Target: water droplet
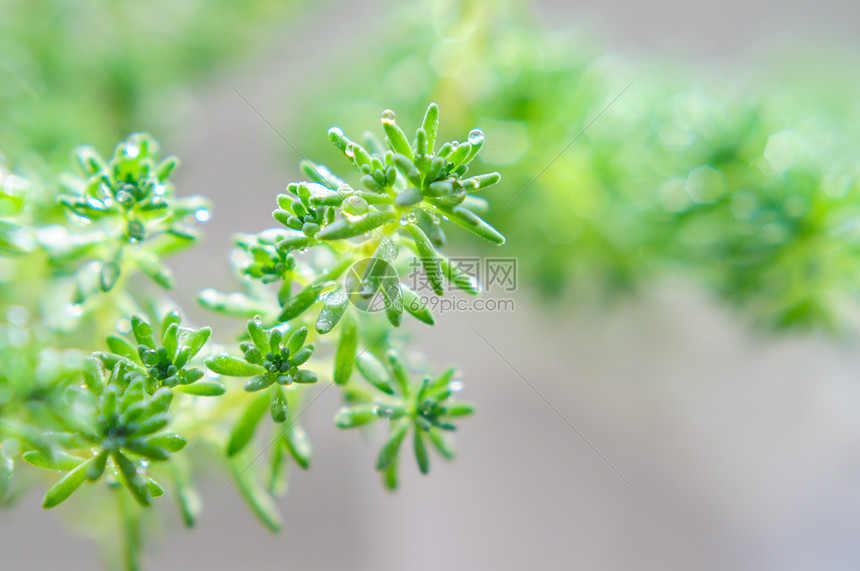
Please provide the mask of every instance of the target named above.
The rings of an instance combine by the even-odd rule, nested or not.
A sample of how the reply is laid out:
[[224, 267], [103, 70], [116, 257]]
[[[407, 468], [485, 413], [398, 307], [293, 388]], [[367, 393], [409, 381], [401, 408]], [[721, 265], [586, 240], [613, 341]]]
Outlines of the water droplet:
[[161, 196], [165, 194], [166, 190], [166, 186], [162, 184], [158, 184], [154, 186], [153, 191], [156, 195]]
[[483, 143], [484, 139], [484, 134], [481, 130], [476, 128], [476, 129], [471, 130], [468, 136], [468, 142], [472, 145], [478, 145]]
[[124, 190], [120, 190], [116, 195], [116, 199], [121, 205], [127, 206], [131, 204], [134, 200], [131, 194]]
[[356, 214], [358, 215], [366, 213], [368, 209], [368, 204], [362, 197], [353, 195], [346, 198], [343, 203], [344, 212], [351, 214]]
[[463, 382], [459, 380], [454, 380], [450, 382], [449, 381], [448, 388], [453, 392], [457, 392], [461, 391], [464, 387]]
[[205, 209], [200, 209], [195, 212], [194, 216], [197, 221], [201, 222], [205, 222], [209, 220], [211, 216], [209, 210]]
[[343, 137], [343, 130], [338, 127], [333, 127], [329, 129], [329, 133], [334, 136], [339, 137]]
[[346, 156], [350, 158], [354, 158], [355, 154], [354, 149], [352, 144], [351, 144], [346, 147], [346, 148], [344, 152]]
[[395, 115], [394, 111], [390, 109], [387, 109], [382, 112], [381, 116], [383, 122], [388, 123], [393, 123], [395, 120]]
[[400, 218], [399, 222], [401, 226], [405, 226], [406, 224], [410, 222], [409, 217], [406, 215], [402, 215]]
[[124, 150], [124, 154], [128, 157], [133, 159], [139, 157], [140, 151], [138, 147], [134, 145], [127, 145]]

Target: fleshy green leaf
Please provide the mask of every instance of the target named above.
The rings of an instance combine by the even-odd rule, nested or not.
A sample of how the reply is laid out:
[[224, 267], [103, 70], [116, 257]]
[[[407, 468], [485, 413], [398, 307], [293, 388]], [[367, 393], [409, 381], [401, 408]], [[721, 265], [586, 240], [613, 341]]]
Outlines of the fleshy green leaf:
[[131, 317], [132, 332], [138, 344], [142, 344], [151, 349], [156, 349], [152, 338], [152, 328], [149, 323], [136, 315]]
[[461, 206], [456, 206], [449, 208], [440, 206], [439, 208], [449, 219], [465, 229], [484, 239], [489, 241], [497, 245], [502, 245], [506, 242], [504, 236], [491, 226], [484, 220], [469, 210]]
[[405, 284], [401, 284], [401, 290], [403, 297], [403, 305], [405, 310], [421, 321], [429, 325], [434, 325], [435, 321], [431, 311], [427, 305], [419, 295]]
[[101, 361], [95, 357], [91, 356], [84, 359], [83, 370], [83, 379], [85, 384], [90, 391], [97, 395], [102, 393], [104, 385], [103, 377], [104, 371]]
[[269, 405], [270, 397], [268, 394], [262, 394], [251, 401], [237, 422], [233, 429], [227, 448], [227, 456], [233, 456], [240, 452], [246, 446], [253, 436], [257, 426], [264, 415]]
[[197, 518], [202, 510], [202, 501], [197, 491], [191, 483], [191, 479], [190, 470], [187, 462], [183, 458], [179, 457], [170, 462], [176, 493], [177, 500], [183, 517], [183, 521], [187, 528], [193, 527]]
[[287, 457], [285, 449], [286, 445], [281, 442], [277, 442], [272, 448], [270, 473], [267, 487], [269, 493], [276, 497], [282, 497], [286, 494], [288, 487], [288, 467], [285, 461]]
[[406, 228], [411, 235], [416, 246], [417, 252], [429, 282], [434, 292], [440, 296], [444, 294], [444, 283], [443, 276], [438, 257], [435, 248], [430, 240], [420, 227], [414, 224], [407, 224]]
[[439, 115], [439, 109], [437, 103], [430, 103], [425, 113], [422, 123], [422, 128], [426, 135], [427, 154], [432, 154], [435, 149], [435, 144], [437, 137], [439, 123], [438, 119]]
[[445, 406], [446, 415], [453, 417], [467, 416], [475, 412], [475, 407], [469, 403], [461, 402], [454, 402], [456, 403], [451, 403]]
[[309, 469], [312, 452], [312, 447], [309, 439], [305, 431], [301, 426], [295, 425], [289, 430], [285, 436], [285, 442], [291, 455], [299, 466], [304, 469]]
[[294, 355], [303, 346], [307, 338], [308, 330], [306, 326], [302, 326], [295, 329], [290, 335], [286, 345], [290, 352]]
[[253, 467], [247, 459], [233, 458], [230, 462], [230, 468], [241, 494], [260, 521], [273, 532], [280, 531], [282, 524], [280, 515], [272, 499], [267, 493], [255, 476]]
[[341, 327], [341, 333], [334, 360], [334, 382], [339, 385], [347, 383], [352, 373], [356, 359], [356, 353], [358, 342], [358, 334], [355, 317], [350, 313], [343, 320]]
[[431, 442], [436, 449], [445, 459], [450, 460], [454, 459], [455, 455], [453, 447], [444, 434], [440, 430], [432, 429], [427, 432]]
[[276, 381], [276, 376], [271, 374], [266, 373], [253, 376], [244, 384], [244, 390], [250, 392], [254, 392], [262, 390], [272, 385]]
[[263, 330], [259, 316], [255, 316], [254, 318], [248, 321], [247, 328], [251, 339], [258, 349], [265, 354], [269, 349], [268, 338]]
[[288, 416], [289, 410], [287, 401], [283, 390], [281, 386], [275, 385], [272, 391], [272, 395], [270, 409], [270, 415], [274, 423], [282, 423], [286, 421]]
[[407, 422], [400, 422], [393, 426], [388, 438], [382, 448], [378, 456], [376, 464], [376, 470], [383, 471], [395, 461], [401, 445], [406, 435], [409, 425]]
[[406, 394], [409, 383], [409, 375], [405, 364], [399, 354], [394, 349], [389, 349], [385, 355], [388, 365], [394, 379], [400, 387], [401, 391]]
[[337, 427], [343, 429], [347, 429], [363, 425], [373, 421], [377, 418], [374, 412], [376, 405], [372, 404], [364, 404], [356, 406], [344, 407], [337, 411], [334, 418], [334, 422]]
[[198, 396], [220, 396], [226, 392], [225, 386], [215, 381], [198, 381], [194, 383], [186, 385], [179, 385], [174, 388], [174, 390], [188, 394]]
[[34, 466], [50, 470], [63, 471], [68, 471], [73, 470], [85, 460], [59, 451], [54, 451], [53, 457], [45, 453], [33, 450], [24, 452], [22, 456], [23, 460]]
[[355, 237], [371, 231], [387, 223], [394, 221], [397, 217], [395, 213], [390, 211], [370, 211], [365, 214], [354, 216], [352, 220], [339, 219], [325, 226], [317, 235], [318, 239], [329, 240], [337, 240]]
[[132, 494], [135, 499], [143, 506], [149, 506], [152, 502], [152, 495], [143, 476], [138, 472], [136, 464], [119, 452], [113, 452], [112, 457], [122, 476], [121, 481]]
[[195, 331], [186, 331], [186, 332], [183, 342], [189, 349], [189, 359], [198, 353], [208, 340], [211, 334], [211, 329], [208, 327], [204, 327]]
[[482, 287], [478, 280], [463, 270], [455, 261], [448, 258], [443, 255], [439, 255], [440, 266], [446, 278], [457, 287], [463, 291], [471, 295], [477, 295], [481, 293]]
[[386, 110], [382, 116], [382, 125], [391, 148], [395, 152], [403, 155], [412, 160], [414, 156], [413, 151], [406, 136], [399, 126], [396, 124], [394, 112], [390, 110]]
[[393, 394], [394, 391], [391, 385], [391, 378], [386, 368], [373, 354], [368, 351], [361, 353], [356, 361], [357, 367], [361, 375], [372, 385], [387, 394]]
[[83, 462], [68, 472], [48, 490], [43, 500], [43, 508], [48, 509], [55, 507], [64, 501], [85, 481], [87, 469], [92, 459]]
[[204, 362], [207, 367], [215, 373], [227, 376], [248, 377], [266, 372], [261, 366], [255, 364], [249, 363], [243, 359], [224, 353], [208, 357]]
[[166, 433], [149, 438], [147, 443], [165, 449], [171, 452], [178, 452], [186, 446], [187, 440], [179, 434], [171, 433]]
[[343, 285], [338, 287], [326, 295], [323, 307], [315, 324], [315, 328], [318, 333], [323, 334], [330, 332], [339, 321], [344, 314], [348, 306], [349, 298]]
[[314, 283], [307, 286], [285, 304], [279, 317], [279, 321], [289, 321], [297, 317], [310, 307], [317, 301], [320, 294], [326, 285], [326, 281], [319, 283]]
[[414, 450], [417, 462], [421, 473], [426, 475], [429, 471], [429, 458], [428, 453], [424, 439], [422, 430], [414, 429]]

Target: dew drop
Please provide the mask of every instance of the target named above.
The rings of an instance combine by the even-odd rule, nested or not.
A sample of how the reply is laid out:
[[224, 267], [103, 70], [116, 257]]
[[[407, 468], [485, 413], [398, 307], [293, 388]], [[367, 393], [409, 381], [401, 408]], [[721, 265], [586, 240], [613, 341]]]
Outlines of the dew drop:
[[382, 112], [381, 117], [383, 122], [389, 123], [393, 123], [395, 120], [395, 115], [394, 111], [390, 109], [387, 109]]
[[200, 209], [195, 212], [194, 216], [197, 221], [201, 222], [205, 222], [209, 220], [211, 216], [209, 210], [205, 209]]
[[483, 143], [484, 139], [484, 134], [482, 130], [476, 128], [476, 129], [471, 130], [468, 136], [468, 142], [472, 145], [478, 145]]
[[351, 214], [363, 214], [367, 212], [368, 208], [368, 203], [364, 199], [359, 196], [352, 195], [346, 198], [343, 204], [344, 212]]

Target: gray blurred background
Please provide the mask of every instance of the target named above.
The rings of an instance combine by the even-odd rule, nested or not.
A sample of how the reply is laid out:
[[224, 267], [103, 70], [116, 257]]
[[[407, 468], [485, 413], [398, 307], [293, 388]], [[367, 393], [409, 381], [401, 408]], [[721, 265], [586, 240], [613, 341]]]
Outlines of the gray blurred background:
[[[463, 423], [458, 435], [459, 459], [453, 464], [434, 463], [429, 479], [420, 476], [411, 462], [404, 462], [402, 489], [395, 496], [384, 492], [372, 467], [376, 448], [356, 433], [336, 431], [330, 419], [340, 402], [334, 390], [323, 395], [303, 417], [315, 447], [312, 470], [292, 473], [289, 494], [280, 504], [287, 523], [279, 536], [264, 530], [220, 478], [203, 487], [205, 511], [197, 530], [184, 530], [176, 517], [148, 560], [148, 568], [273, 569], [855, 569], [860, 567], [860, 445], [860, 356], [856, 341], [803, 337], [762, 338], [701, 293], [671, 281], [610, 311], [558, 306], [565, 319], [552, 319], [520, 292], [515, 313], [446, 314], [434, 328], [415, 330], [435, 363], [457, 362], [466, 374], [465, 397], [481, 405], [478, 414]], [[183, 305], [191, 309], [196, 291], [208, 286], [230, 288], [225, 256], [232, 233], [268, 227], [273, 198], [295, 175], [296, 160], [274, 131], [235, 93], [230, 84], [276, 125], [283, 125], [297, 91], [314, 81], [346, 49], [354, 49], [392, 2], [335, 2], [293, 20], [274, 46], [197, 90], [177, 111], [174, 135], [163, 147], [184, 158], [176, 182], [182, 194], [205, 193], [216, 204], [204, 246], [173, 261]], [[626, 54], [655, 53], [749, 73], [777, 46], [834, 44], [856, 50], [860, 4], [851, 1], [690, 3], [678, 0], [555, 2], [542, 0], [540, 13], [554, 26], [593, 24], [606, 34], [605, 43]], [[97, 568], [101, 561], [90, 543], [71, 538], [53, 515], [39, 509], [36, 489], [0, 521], [0, 567], [7, 569]]]

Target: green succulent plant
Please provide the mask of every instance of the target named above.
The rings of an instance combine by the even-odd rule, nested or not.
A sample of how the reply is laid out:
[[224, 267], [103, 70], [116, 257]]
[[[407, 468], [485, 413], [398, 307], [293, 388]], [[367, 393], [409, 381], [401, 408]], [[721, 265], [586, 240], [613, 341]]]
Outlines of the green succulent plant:
[[[498, 174], [465, 176], [483, 141], [475, 130], [464, 143], [445, 143], [437, 149], [438, 107], [431, 103], [413, 142], [408, 141], [388, 110], [383, 115], [384, 140], [366, 137], [363, 146], [332, 130], [329, 135], [357, 172], [355, 188], [318, 163], [302, 162], [307, 181], [289, 184], [272, 217], [286, 227], [236, 236], [233, 268], [243, 291], [226, 294], [206, 289], [198, 298], [206, 308], [248, 320], [234, 350], [213, 342], [210, 327], [189, 327], [159, 294], [142, 294], [132, 286], [141, 273], [166, 288], [173, 284], [165, 257], [197, 241], [193, 225], [208, 218], [208, 202], [200, 197], [178, 197], [168, 177], [179, 161], [159, 158], [159, 145], [147, 134], [137, 133], [117, 145], [109, 161], [87, 146], [75, 153], [84, 176], [69, 176], [56, 199], [67, 215], [63, 218], [19, 188], [0, 194], [15, 222], [8, 233], [26, 247], [4, 249], [15, 276], [3, 301], [4, 321], [0, 321], [0, 502], [15, 501], [22, 472], [18, 461], [62, 476], [48, 487], [42, 506], [52, 509], [82, 493], [88, 500], [119, 502], [127, 567], [137, 567], [144, 519], [162, 494], [173, 497], [186, 525], [193, 526], [200, 514], [200, 498], [194, 487], [194, 468], [200, 453], [217, 458], [252, 511], [273, 531], [282, 526], [274, 498], [286, 493], [289, 465], [310, 469], [312, 444], [300, 421], [304, 413], [330, 385], [340, 389], [349, 406], [335, 416], [338, 427], [387, 417], [393, 429], [378, 463], [388, 488], [395, 488], [398, 443], [411, 427], [421, 472], [428, 472], [428, 446], [450, 459], [452, 420], [473, 410], [453, 398], [461, 383], [452, 379], [452, 368], [438, 377], [420, 369], [421, 383], [411, 382], [393, 347], [402, 347], [404, 312], [427, 325], [435, 322], [426, 300], [400, 280], [407, 264], [419, 266], [437, 296], [451, 283], [469, 294], [479, 294], [480, 284], [440, 251], [445, 245], [443, 226], [449, 220], [492, 242], [502, 244], [505, 239], [479, 216], [487, 202], [472, 195], [499, 181]], [[41, 275], [50, 285], [51, 303], [29, 292], [20, 279]], [[378, 394], [371, 394], [352, 372], [357, 368]], [[386, 373], [374, 354], [390, 356]], [[382, 299], [378, 311], [368, 302], [376, 296]], [[373, 419], [361, 417], [370, 405]], [[64, 354], [51, 345], [71, 347]], [[35, 192], [50, 192], [34, 183]], [[127, 492], [104, 494], [120, 487]]]
[[457, 429], [452, 420], [470, 414], [475, 410], [471, 404], [457, 401], [453, 398], [462, 387], [462, 383], [455, 379], [456, 369], [451, 367], [435, 378], [425, 376], [420, 382], [411, 380], [408, 368], [401, 357], [395, 350], [388, 350], [384, 356], [384, 362], [371, 353], [365, 353], [356, 361], [361, 377], [376, 390], [368, 391], [356, 386], [348, 389], [349, 405], [340, 409], [335, 417], [335, 425], [344, 429], [364, 426], [385, 419], [390, 421], [389, 433], [376, 461], [376, 469], [382, 473], [385, 487], [396, 490], [398, 484], [397, 473], [401, 448], [411, 429], [414, 454], [421, 473], [428, 474], [430, 465], [428, 448], [435, 448], [442, 457], [451, 460], [455, 455], [447, 434]]

